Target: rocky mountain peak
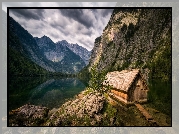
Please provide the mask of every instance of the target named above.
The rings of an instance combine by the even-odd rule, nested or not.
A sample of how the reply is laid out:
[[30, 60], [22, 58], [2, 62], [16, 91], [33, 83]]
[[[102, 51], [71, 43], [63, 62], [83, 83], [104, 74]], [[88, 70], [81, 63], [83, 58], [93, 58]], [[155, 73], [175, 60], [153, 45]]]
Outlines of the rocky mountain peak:
[[76, 54], [80, 56], [82, 58], [86, 65], [88, 65], [90, 56], [91, 56], [91, 52], [89, 51], [85, 48], [81, 46], [79, 46], [76, 42], [75, 44], [71, 43], [66, 43], [68, 44], [65, 44], [68, 48]]
[[61, 40], [61, 41], [56, 42], [56, 44], [60, 44], [64, 46], [69, 43], [65, 40]]

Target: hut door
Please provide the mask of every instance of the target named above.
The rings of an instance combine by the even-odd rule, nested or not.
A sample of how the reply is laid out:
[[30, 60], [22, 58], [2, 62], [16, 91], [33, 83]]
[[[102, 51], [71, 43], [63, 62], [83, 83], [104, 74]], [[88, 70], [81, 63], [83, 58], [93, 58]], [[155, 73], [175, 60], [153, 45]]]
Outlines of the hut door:
[[136, 87], [134, 93], [134, 101], [139, 101], [139, 96], [140, 90], [139, 92], [140, 88], [141, 87]]
[[139, 99], [140, 95], [140, 80], [138, 80], [134, 91], [134, 101], [139, 101], [140, 97]]

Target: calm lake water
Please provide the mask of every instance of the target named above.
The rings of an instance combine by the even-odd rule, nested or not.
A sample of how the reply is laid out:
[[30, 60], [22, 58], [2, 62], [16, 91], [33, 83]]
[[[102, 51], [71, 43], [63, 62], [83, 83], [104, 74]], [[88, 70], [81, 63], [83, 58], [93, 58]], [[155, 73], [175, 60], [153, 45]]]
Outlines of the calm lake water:
[[[81, 82], [78, 78], [54, 78], [48, 79], [50, 78], [30, 77], [16, 77], [11, 79], [10, 78], [8, 91], [9, 95], [9, 110], [15, 109], [25, 104], [29, 103], [35, 105], [40, 105], [48, 107], [49, 109], [58, 108], [68, 99], [72, 98], [79, 93], [85, 89], [85, 84]], [[171, 93], [172, 91], [171, 82], [163, 82], [159, 80], [150, 80], [148, 84], [150, 89], [148, 95], [148, 105], [170, 116], [171, 116], [171, 102], [172, 98]]]
[[77, 78], [50, 78], [52, 79], [33, 77], [34, 78], [22, 77], [11, 78], [9, 82], [9, 89], [8, 87], [9, 93], [9, 110], [15, 109], [25, 104], [29, 103], [35, 105], [40, 105], [50, 108], [48, 109], [59, 108], [66, 100], [67, 99], [72, 98], [79, 93], [85, 89], [85, 85]]

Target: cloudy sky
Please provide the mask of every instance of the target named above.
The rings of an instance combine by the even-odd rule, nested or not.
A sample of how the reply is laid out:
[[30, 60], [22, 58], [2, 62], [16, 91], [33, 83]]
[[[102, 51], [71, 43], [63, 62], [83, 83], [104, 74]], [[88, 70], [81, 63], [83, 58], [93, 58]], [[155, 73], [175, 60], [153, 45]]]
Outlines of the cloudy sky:
[[95, 38], [99, 37], [102, 33], [103, 30], [107, 24], [109, 20], [112, 13], [113, 9], [10, 9], [8, 14], [12, 17], [26, 29], [32, 36], [37, 37], [41, 37], [45, 35], [51, 38], [53, 42], [61, 41], [62, 40], [66, 40], [70, 43], [76, 43], [90, 50], [93, 48]]

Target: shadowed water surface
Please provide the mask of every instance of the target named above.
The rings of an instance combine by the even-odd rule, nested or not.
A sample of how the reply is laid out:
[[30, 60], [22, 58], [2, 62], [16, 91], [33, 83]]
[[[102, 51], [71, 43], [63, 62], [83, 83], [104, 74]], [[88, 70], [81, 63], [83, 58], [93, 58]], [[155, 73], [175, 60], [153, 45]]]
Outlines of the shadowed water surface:
[[17, 78], [12, 78], [9, 83], [9, 110], [15, 109], [25, 104], [29, 103], [35, 105], [39, 105], [47, 107], [50, 109], [57, 108], [59, 108], [66, 100], [67, 99], [71, 98], [79, 93], [85, 89], [85, 85], [77, 78], [53, 78], [49, 79], [45, 78], [37, 78], [39, 77], [31, 78], [25, 78], [23, 77], [19, 78], [15, 77]]

